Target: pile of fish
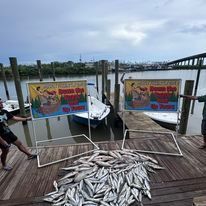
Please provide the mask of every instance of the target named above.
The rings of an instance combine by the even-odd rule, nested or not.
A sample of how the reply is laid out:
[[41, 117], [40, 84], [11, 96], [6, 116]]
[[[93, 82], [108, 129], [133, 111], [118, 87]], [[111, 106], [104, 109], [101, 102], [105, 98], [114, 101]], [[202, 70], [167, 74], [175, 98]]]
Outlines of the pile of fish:
[[99, 205], [104, 206], [125, 206], [133, 204], [136, 200], [142, 206], [142, 197], [144, 195], [151, 199], [149, 179], [148, 172], [155, 172], [154, 169], [164, 169], [159, 166], [156, 160], [148, 156], [139, 153], [134, 150], [114, 150], [110, 151], [96, 150], [89, 156], [85, 156], [73, 162], [73, 164], [66, 168], [61, 168], [65, 171], [66, 175], [53, 183], [56, 190], [44, 196], [44, 200], [51, 203], [55, 206], [63, 205], [66, 206], [83, 206], [81, 205], [95, 206]]

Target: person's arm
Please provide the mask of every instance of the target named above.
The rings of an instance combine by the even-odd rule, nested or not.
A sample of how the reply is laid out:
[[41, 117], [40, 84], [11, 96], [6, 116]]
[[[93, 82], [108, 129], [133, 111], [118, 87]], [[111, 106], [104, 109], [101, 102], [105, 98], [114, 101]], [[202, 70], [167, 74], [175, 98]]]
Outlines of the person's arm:
[[27, 121], [32, 119], [30, 115], [30, 117], [25, 117], [13, 116], [13, 118], [12, 119], [16, 121]]
[[197, 100], [199, 98], [197, 96], [185, 95], [180, 95], [180, 97], [192, 100]]

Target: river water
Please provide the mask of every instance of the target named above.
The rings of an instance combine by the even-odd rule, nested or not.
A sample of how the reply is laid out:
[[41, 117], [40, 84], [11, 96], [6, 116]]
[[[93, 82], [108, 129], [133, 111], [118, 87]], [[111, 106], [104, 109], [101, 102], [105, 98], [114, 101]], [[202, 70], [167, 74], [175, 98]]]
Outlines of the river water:
[[[33, 126], [34, 126], [36, 133], [37, 140], [49, 140], [58, 138], [63, 137], [84, 134], [88, 136], [88, 127], [73, 122], [71, 116], [63, 116], [61, 117], [50, 118], [49, 120], [41, 120], [30, 122], [26, 125], [23, 126], [20, 122], [16, 123], [12, 122], [10, 127], [24, 144], [31, 146], [35, 145], [33, 130]], [[126, 73], [125, 79], [132, 77], [134, 79], [181, 79], [181, 93], [183, 93], [184, 89], [185, 80], [196, 80], [197, 72], [196, 70], [171, 70], [169, 71], [152, 71], [138, 72]], [[104, 123], [96, 128], [91, 130], [92, 140], [97, 141], [111, 140], [122, 139], [123, 136], [121, 127], [115, 127], [113, 119], [113, 113], [111, 113]], [[201, 125], [202, 115], [203, 103], [195, 103], [194, 113], [190, 115], [188, 124], [187, 135], [201, 134], [200, 125]], [[74, 74], [73, 76], [61, 77], [56, 77], [56, 81], [67, 80], [67, 81], [76, 80], [81, 80], [86, 79], [90, 83], [95, 83], [96, 79], [95, 75], [82, 75], [78, 76]], [[206, 81], [206, 70], [202, 70], [200, 76], [199, 84], [198, 88], [197, 95], [202, 95], [206, 94], [205, 79]], [[73, 138], [55, 141], [56, 142], [49, 142], [52, 144], [61, 144], [70, 143], [87, 142], [86, 138]], [[24, 99], [28, 96], [26, 82], [35, 82], [39, 80], [36, 78], [21, 79], [21, 83]], [[11, 99], [17, 99], [15, 89], [14, 80], [7, 80], [7, 83]], [[6, 98], [3, 81], [0, 79], [0, 97], [5, 100]], [[108, 79], [111, 79], [111, 92], [114, 92], [114, 87], [115, 77], [113, 73], [108, 75]], [[99, 86], [101, 92], [101, 75], [99, 75]], [[52, 78], [44, 78], [44, 81], [52, 81]], [[121, 84], [121, 93], [123, 90], [123, 85]], [[181, 109], [181, 101], [180, 103], [180, 111]], [[120, 73], [119, 78], [122, 77]]]

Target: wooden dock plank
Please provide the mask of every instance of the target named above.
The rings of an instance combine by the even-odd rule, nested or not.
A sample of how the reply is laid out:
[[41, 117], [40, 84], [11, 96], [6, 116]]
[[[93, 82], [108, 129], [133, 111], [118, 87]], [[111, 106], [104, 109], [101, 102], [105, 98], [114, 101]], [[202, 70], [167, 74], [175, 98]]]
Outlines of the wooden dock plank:
[[[165, 167], [165, 169], [159, 171], [155, 174], [150, 173], [152, 200], [144, 199], [144, 205], [150, 205], [167, 206], [171, 205], [178, 206], [187, 206], [192, 205], [192, 199], [199, 196], [206, 195], [206, 164], [205, 160], [206, 156], [206, 151], [197, 149], [197, 145], [201, 144], [202, 138], [201, 136], [194, 136], [190, 137], [184, 137], [178, 138], [178, 142], [182, 151], [184, 156], [180, 157], [149, 154], [153, 157], [158, 160], [161, 166]], [[68, 165], [77, 158], [70, 159], [53, 165], [41, 168], [37, 168], [37, 162], [34, 160], [27, 160], [25, 156], [18, 151], [12, 150], [9, 156], [9, 162], [14, 165], [15, 171], [7, 172], [0, 170], [0, 205], [49, 205], [41, 201], [41, 197], [46, 193], [53, 191], [53, 181], [57, 179], [61, 176], [60, 168]], [[93, 145], [89, 144], [70, 145], [64, 146], [57, 146], [45, 147], [41, 149], [42, 161], [46, 162], [51, 161], [55, 158], [62, 158], [73, 155], [93, 149]], [[125, 144], [126, 148], [139, 149], [139, 145], [144, 149], [159, 150], [159, 149], [168, 151], [172, 149], [173, 151], [173, 144], [165, 138], [166, 142], [155, 141], [154, 136], [146, 134], [148, 139], [141, 140], [141, 138], [126, 139]], [[109, 150], [120, 149], [121, 147], [122, 141], [107, 141], [96, 144], [102, 149]]]

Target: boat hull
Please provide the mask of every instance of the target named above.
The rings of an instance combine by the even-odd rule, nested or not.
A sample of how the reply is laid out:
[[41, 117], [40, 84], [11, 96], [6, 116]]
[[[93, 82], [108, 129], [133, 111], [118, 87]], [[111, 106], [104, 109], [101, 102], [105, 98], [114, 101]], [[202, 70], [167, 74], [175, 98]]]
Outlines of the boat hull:
[[[9, 111], [11, 114], [16, 115], [20, 113], [20, 109], [16, 109], [18, 110], [10, 111]], [[25, 106], [25, 110], [28, 111], [29, 110], [29, 106]]]
[[167, 129], [174, 131], [176, 131], [176, 124], [170, 123], [165, 122], [156, 120], [151, 118], [151, 119], [161, 126]]
[[[7, 101], [3, 103], [3, 109], [4, 109], [13, 114], [14, 115], [15, 115], [20, 113], [20, 110], [19, 105], [17, 100], [7, 100]], [[29, 109], [29, 105], [30, 107], [29, 103], [25, 103], [24, 106], [25, 110]]]
[[89, 114], [88, 116], [88, 112], [78, 113], [73, 115], [73, 120], [78, 123], [82, 124], [87, 125], [89, 124], [88, 117], [90, 120], [90, 126], [93, 128], [95, 128], [103, 122], [104, 122], [104, 120], [108, 115], [110, 112], [110, 107], [101, 102], [97, 99], [95, 97], [91, 96], [88, 100], [89, 110]]
[[[87, 119], [85, 118], [80, 117], [75, 115], [73, 115], [73, 121], [74, 121], [81, 124], [86, 125], [88, 125], [88, 117]], [[102, 123], [103, 123], [103, 120], [99, 121], [100, 120], [90, 120], [90, 125], [92, 128], [96, 128], [98, 126]]]
[[144, 114], [151, 118], [151, 119], [157, 123], [161, 126], [167, 129], [169, 129], [175, 131], [176, 131], [177, 121], [177, 113], [161, 113], [155, 112], [157, 113], [144, 112]]

